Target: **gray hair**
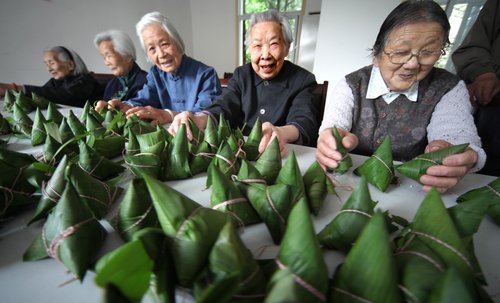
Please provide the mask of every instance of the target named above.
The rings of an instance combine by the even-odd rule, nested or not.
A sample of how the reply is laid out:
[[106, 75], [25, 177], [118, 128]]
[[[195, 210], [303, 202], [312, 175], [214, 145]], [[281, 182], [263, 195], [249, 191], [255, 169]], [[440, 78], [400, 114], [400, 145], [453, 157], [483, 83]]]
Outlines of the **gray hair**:
[[250, 37], [251, 31], [254, 25], [261, 22], [278, 22], [281, 26], [282, 32], [285, 44], [289, 48], [293, 42], [293, 38], [292, 31], [290, 25], [288, 21], [281, 13], [273, 9], [269, 10], [264, 12], [259, 13], [255, 13], [251, 16], [250, 21], [250, 25], [249, 29], [246, 34], [245, 44], [248, 48], [250, 45]]
[[176, 45], [177, 48], [181, 54], [184, 54], [185, 52], [184, 42], [183, 41], [176, 29], [173, 25], [165, 16], [160, 13], [155, 11], [156, 12], [151, 12], [144, 15], [136, 25], [136, 31], [141, 43], [143, 49], [147, 53], [142, 36], [142, 31], [148, 26], [155, 24], [160, 24], [162, 28], [170, 37]]
[[49, 48], [45, 49], [44, 53], [45, 52], [51, 52], [55, 53], [60, 61], [67, 62], [71, 61], [75, 64], [75, 68], [71, 74], [77, 76], [75, 75], [85, 74], [89, 73], [89, 72], [85, 64], [80, 56], [74, 51], [66, 47], [62, 46], [56, 46]]
[[106, 41], [110, 41], [112, 43], [113, 47], [117, 52], [123, 56], [132, 58], [135, 62], [136, 58], [136, 50], [133, 42], [131, 38], [123, 31], [117, 30], [112, 29], [112, 30], [105, 31], [97, 34], [94, 39], [95, 48], [99, 49], [100, 42]]

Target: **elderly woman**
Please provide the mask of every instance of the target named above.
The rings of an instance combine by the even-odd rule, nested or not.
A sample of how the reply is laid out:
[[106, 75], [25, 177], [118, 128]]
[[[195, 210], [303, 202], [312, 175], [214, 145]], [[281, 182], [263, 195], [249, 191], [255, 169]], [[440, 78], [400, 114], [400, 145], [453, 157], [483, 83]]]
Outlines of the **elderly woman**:
[[32, 92], [44, 97], [47, 99], [56, 103], [79, 107], [83, 107], [87, 100], [92, 101], [98, 100], [102, 98], [102, 88], [91, 75], [88, 71], [86, 65], [78, 54], [72, 50], [63, 46], [55, 46], [44, 51], [43, 55], [43, 59], [48, 71], [53, 76], [50, 80], [42, 86], [11, 84], [0, 83], [0, 96], [4, 95], [6, 89], [12, 89], [18, 91], [23, 91], [25, 95], [31, 97]]
[[241, 127], [245, 135], [249, 134], [258, 117], [263, 123], [263, 137], [259, 146], [259, 152], [263, 151], [274, 136], [278, 137], [282, 155], [286, 154], [286, 143], [293, 143], [307, 145], [312, 145], [316, 143], [320, 102], [313, 94], [313, 88], [317, 85], [314, 74], [284, 59], [289, 54], [289, 49], [293, 40], [289, 23], [280, 13], [274, 10], [270, 10], [266, 12], [255, 14], [251, 17], [249, 30], [246, 42], [251, 54], [251, 62], [236, 69], [223, 94], [201, 115], [194, 115], [188, 112], [178, 115], [168, 130], [172, 133], [176, 133], [179, 126], [184, 122], [187, 126], [188, 117], [192, 118], [200, 127], [205, 128], [209, 114], [216, 120], [221, 112], [233, 128]]
[[386, 135], [391, 137], [394, 160], [407, 160], [425, 152], [433, 151], [453, 144], [470, 143], [470, 147], [463, 153], [446, 157], [442, 164], [430, 167], [420, 179], [424, 190], [428, 191], [433, 186], [443, 192], [455, 185], [470, 170], [476, 171], [484, 165], [485, 155], [473, 121], [472, 110], [466, 86], [458, 77], [442, 69], [433, 67], [449, 42], [448, 37], [450, 26], [446, 14], [435, 1], [410, 0], [402, 3], [391, 12], [382, 25], [372, 50], [373, 65], [362, 68], [346, 76], [336, 87], [329, 97], [325, 111], [325, 117], [320, 128], [320, 137], [318, 141], [316, 158], [323, 166], [336, 167], [342, 156], [336, 149], [336, 144], [330, 130], [335, 125], [343, 137], [342, 143], [348, 150], [365, 155], [372, 155]]
[[127, 117], [136, 115], [140, 118], [152, 120], [152, 124], [161, 124], [170, 123], [178, 112], [187, 110], [195, 112], [202, 111], [211, 104], [215, 96], [221, 93], [221, 86], [215, 69], [191, 58], [185, 54], [183, 41], [175, 28], [166, 17], [157, 12], [152, 12], [143, 16], [135, 27], [143, 48], [147, 54], [148, 58], [154, 65], [148, 73], [146, 85], [138, 92], [136, 96], [123, 102], [116, 100], [109, 101], [108, 106], [116, 108], [126, 113]]
[[136, 51], [132, 39], [124, 32], [117, 30], [109, 30], [95, 35], [94, 44], [103, 58], [105, 64], [111, 71], [115, 77], [108, 82], [104, 91], [103, 100], [127, 100], [135, 96], [137, 92], [141, 89], [146, 82], [146, 77], [147, 73], [138, 66], [136, 62]]

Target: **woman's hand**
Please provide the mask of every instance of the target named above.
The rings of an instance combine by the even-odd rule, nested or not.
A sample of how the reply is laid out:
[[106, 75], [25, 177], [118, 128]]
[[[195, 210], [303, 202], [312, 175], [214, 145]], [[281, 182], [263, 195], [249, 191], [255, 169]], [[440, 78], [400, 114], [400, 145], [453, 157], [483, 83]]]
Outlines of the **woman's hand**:
[[293, 125], [286, 125], [278, 127], [269, 122], [264, 122], [262, 125], [262, 138], [259, 145], [259, 153], [263, 153], [264, 151], [276, 136], [279, 142], [280, 152], [282, 157], [286, 156], [287, 152], [286, 144], [295, 142], [299, 139], [300, 133], [297, 127]]
[[115, 109], [117, 110], [125, 113], [127, 110], [131, 108], [130, 106], [117, 99], [113, 99], [108, 101], [107, 102], [103, 100], [98, 101], [95, 107], [95, 110], [99, 112], [105, 107], [107, 106], [108, 109]]
[[172, 115], [167, 111], [153, 107], [149, 106], [143, 107], [139, 106], [137, 107], [133, 107], [126, 110], [125, 114], [127, 118], [135, 115], [141, 119], [150, 119], [153, 126], [166, 124], [172, 122], [172, 117], [174, 115], [172, 112]]
[[[319, 137], [317, 144], [316, 155], [316, 159], [323, 168], [323, 169], [330, 168], [336, 168], [343, 157], [341, 153], [337, 151], [337, 146], [335, 138], [333, 136], [331, 127], [322, 131]], [[358, 140], [357, 136], [353, 134], [342, 129], [338, 128], [339, 133], [342, 139], [342, 145], [349, 151], [355, 148], [358, 144]]]
[[185, 112], [178, 113], [168, 128], [168, 132], [174, 136], [175, 136], [179, 129], [182, 124], [186, 124], [186, 130], [188, 139], [190, 142], [193, 138], [193, 136], [189, 126], [189, 119], [190, 117], [200, 130], [204, 129], [208, 120], [208, 116], [204, 114], [199, 115], [195, 115], [191, 112], [187, 111], [183, 111]]
[[[424, 175], [420, 179], [420, 181], [423, 185], [423, 191], [429, 191], [432, 187], [436, 187], [437, 190], [442, 193], [446, 191], [457, 184], [477, 161], [478, 157], [477, 153], [469, 147], [463, 153], [451, 155], [443, 159], [442, 165], [436, 165], [429, 167]], [[426, 147], [425, 152], [427, 153], [453, 145], [448, 142], [443, 140], [434, 140]]]

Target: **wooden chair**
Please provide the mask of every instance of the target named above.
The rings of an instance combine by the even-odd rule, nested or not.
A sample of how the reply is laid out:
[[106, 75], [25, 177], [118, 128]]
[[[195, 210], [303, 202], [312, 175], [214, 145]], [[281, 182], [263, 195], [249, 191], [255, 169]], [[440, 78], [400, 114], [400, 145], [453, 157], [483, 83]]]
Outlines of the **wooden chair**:
[[324, 81], [323, 83], [318, 83], [314, 89], [313, 94], [320, 98], [320, 104], [321, 104], [319, 116], [320, 125], [323, 119], [325, 107], [326, 105], [326, 101], [328, 86], [328, 81]]
[[219, 79], [222, 87], [227, 87], [227, 84], [230, 78], [232, 77], [233, 73], [228, 72], [224, 72], [223, 78], [221, 78]]
[[101, 73], [97, 73], [91, 72], [91, 74], [95, 80], [99, 83], [100, 86], [105, 87], [109, 81], [115, 77], [113, 74]]

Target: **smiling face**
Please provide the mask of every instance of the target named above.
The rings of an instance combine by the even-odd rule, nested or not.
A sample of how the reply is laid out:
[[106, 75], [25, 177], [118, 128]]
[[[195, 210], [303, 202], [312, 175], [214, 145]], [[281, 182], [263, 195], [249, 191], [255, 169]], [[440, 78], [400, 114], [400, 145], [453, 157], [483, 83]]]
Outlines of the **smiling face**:
[[166, 72], [175, 73], [181, 64], [182, 54], [178, 49], [175, 43], [165, 31], [160, 24], [153, 24], [144, 28], [141, 34], [144, 45], [149, 58], [157, 67]]
[[108, 40], [109, 41], [104, 41], [100, 42], [99, 47], [99, 52], [103, 58], [105, 64], [111, 71], [113, 75], [118, 76], [122, 76], [127, 75], [132, 68], [134, 61], [132, 58], [128, 57], [122, 55], [114, 49], [112, 42]]
[[280, 24], [276, 22], [261, 22], [254, 25], [251, 30], [250, 39], [250, 45], [251, 63], [254, 70], [262, 79], [271, 79], [277, 76], [283, 66], [284, 60], [288, 53], [288, 47], [286, 46]]
[[[404, 25], [395, 29], [389, 34], [384, 51], [387, 53], [400, 52], [405, 52], [409, 51], [414, 54], [422, 52], [433, 52], [441, 50], [443, 46], [444, 36], [444, 31], [440, 24], [433, 22], [427, 22], [425, 23], [416, 23]], [[374, 65], [379, 67], [383, 78], [391, 91], [401, 92], [406, 90], [411, 87], [414, 83], [420, 81], [425, 78], [432, 68], [433, 64], [422, 65], [418, 62], [418, 58], [414, 55], [405, 63], [399, 64], [395, 64], [390, 61], [388, 55], [382, 52], [374, 59]], [[434, 64], [439, 57], [437, 56]]]
[[72, 73], [75, 68], [75, 65], [73, 61], [63, 61], [58, 58], [58, 54], [54, 52], [48, 51], [43, 53], [43, 60], [46, 66], [48, 71], [54, 79], [59, 80], [63, 79]]

